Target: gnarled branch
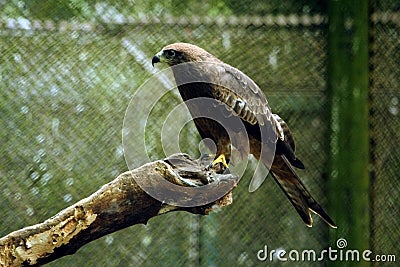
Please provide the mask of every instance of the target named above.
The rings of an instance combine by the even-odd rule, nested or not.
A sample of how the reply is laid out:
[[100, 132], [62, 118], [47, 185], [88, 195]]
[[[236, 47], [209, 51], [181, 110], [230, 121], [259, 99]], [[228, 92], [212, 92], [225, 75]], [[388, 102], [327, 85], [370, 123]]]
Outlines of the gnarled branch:
[[[194, 160], [185, 154], [176, 154], [164, 160], [148, 163], [134, 170], [123, 173], [88, 197], [81, 200], [41, 223], [11, 233], [4, 237], [0, 238], [0, 266], [13, 266], [40, 265], [54, 260], [63, 256], [75, 253], [79, 248], [92, 241], [108, 234], [135, 224], [145, 224], [152, 217], [176, 210], [183, 210], [196, 214], [207, 214], [217, 206], [222, 207], [232, 203], [231, 191], [237, 184], [237, 177], [230, 174], [219, 174], [220, 170], [207, 168], [211, 158], [204, 158], [200, 160]], [[160, 197], [165, 197], [168, 192], [162, 182], [167, 181], [180, 187], [174, 186], [175, 190], [178, 188], [180, 199], [174, 200], [173, 194], [167, 204], [152, 197], [145, 192], [150, 188], [154, 192], [160, 192]], [[205, 201], [216, 194], [223, 192], [223, 196], [218, 199], [200, 206], [190, 206], [191, 201], [200, 199]], [[200, 188], [207, 184], [207, 190], [193, 192], [193, 188]], [[184, 206], [174, 205], [174, 201], [178, 201]]]

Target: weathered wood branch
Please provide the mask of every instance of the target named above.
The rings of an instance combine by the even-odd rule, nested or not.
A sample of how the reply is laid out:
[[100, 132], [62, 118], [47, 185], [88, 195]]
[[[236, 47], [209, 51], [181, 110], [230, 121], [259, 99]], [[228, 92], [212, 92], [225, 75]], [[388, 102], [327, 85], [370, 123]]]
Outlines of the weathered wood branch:
[[[0, 266], [32, 266], [44, 264], [66, 255], [73, 254], [81, 247], [92, 241], [115, 231], [137, 224], [146, 224], [149, 219], [158, 215], [177, 210], [182, 210], [196, 214], [207, 214], [215, 208], [232, 204], [231, 190], [237, 185], [237, 177], [230, 174], [218, 174], [221, 170], [207, 170], [206, 166], [210, 163], [210, 159], [194, 160], [184, 154], [176, 154], [166, 159], [149, 163], [134, 170], [120, 174], [117, 178], [102, 187], [96, 192], [65, 209], [42, 223], [13, 232], [4, 237], [0, 238]], [[158, 192], [167, 192], [161, 180], [177, 185], [180, 197], [179, 202], [183, 201], [184, 206], [173, 205], [175, 200], [173, 194], [167, 204], [152, 197], [146, 193], [146, 188]], [[223, 196], [218, 199], [200, 206], [190, 206], [190, 201], [196, 199], [209, 199], [222, 192]], [[201, 188], [207, 186], [207, 190], [193, 192], [193, 188]]]

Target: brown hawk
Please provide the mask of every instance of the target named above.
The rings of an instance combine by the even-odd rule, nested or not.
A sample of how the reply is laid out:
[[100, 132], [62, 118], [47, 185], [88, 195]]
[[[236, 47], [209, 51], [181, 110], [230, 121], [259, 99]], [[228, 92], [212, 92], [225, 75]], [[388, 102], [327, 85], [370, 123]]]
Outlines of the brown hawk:
[[[300, 180], [293, 167], [303, 169], [304, 165], [295, 155], [295, 145], [293, 137], [286, 123], [277, 115], [272, 113], [265, 95], [255, 82], [239, 70], [223, 62], [200, 47], [186, 43], [175, 43], [166, 46], [152, 58], [152, 64], [163, 62], [171, 66], [180, 94], [189, 110], [200, 135], [203, 139], [207, 138], [212, 140], [216, 146], [216, 157], [212, 164], [222, 164], [227, 168], [231, 154], [231, 146], [240, 146], [239, 138], [231, 138], [239, 133], [245, 136], [249, 148], [246, 152], [252, 154], [269, 168], [270, 172], [299, 214], [306, 225], [312, 227], [311, 211], [317, 214], [332, 227], [336, 228], [335, 223], [311, 195]], [[264, 155], [264, 151], [274, 152], [272, 158]]]

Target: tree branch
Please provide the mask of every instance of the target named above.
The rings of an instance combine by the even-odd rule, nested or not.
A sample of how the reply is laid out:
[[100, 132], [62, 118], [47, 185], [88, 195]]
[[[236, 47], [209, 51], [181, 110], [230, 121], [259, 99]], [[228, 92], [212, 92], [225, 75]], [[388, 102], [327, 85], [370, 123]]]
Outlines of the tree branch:
[[[0, 239], [0, 266], [32, 266], [44, 264], [66, 255], [73, 254], [81, 247], [94, 240], [111, 233], [135, 224], [146, 224], [149, 219], [158, 215], [177, 210], [184, 210], [191, 213], [206, 215], [215, 208], [232, 204], [231, 190], [237, 185], [237, 177], [230, 174], [219, 174], [222, 170], [214, 169], [208, 171], [206, 167], [210, 162], [210, 158], [204, 158], [200, 160], [194, 160], [185, 154], [176, 154], [164, 160], [148, 163], [134, 170], [120, 174], [117, 178], [102, 187], [96, 192], [65, 209], [42, 223], [13, 232]], [[178, 203], [185, 203], [184, 207], [171, 204], [175, 202], [173, 195], [166, 205], [146, 193], [147, 189], [151, 189], [163, 196], [168, 193], [161, 181], [166, 181], [178, 186], [180, 198]], [[226, 194], [217, 200], [201, 206], [192, 207], [189, 205], [191, 200], [208, 199], [217, 193]], [[208, 189], [194, 193], [189, 189], [195, 187], [200, 189], [206, 184]]]

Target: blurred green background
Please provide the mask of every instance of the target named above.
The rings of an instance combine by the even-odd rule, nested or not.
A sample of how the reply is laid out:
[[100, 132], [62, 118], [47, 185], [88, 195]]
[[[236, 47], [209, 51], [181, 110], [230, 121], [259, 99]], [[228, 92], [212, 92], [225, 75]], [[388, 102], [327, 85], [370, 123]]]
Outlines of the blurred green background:
[[[273, 111], [279, 114], [290, 126], [297, 144], [297, 155], [306, 164], [306, 170], [298, 172], [312, 194], [336, 220], [341, 221], [339, 210], [347, 208], [346, 198], [341, 203], [342, 207], [334, 206], [335, 188], [328, 188], [329, 180], [335, 168], [331, 161], [332, 155], [331, 102], [328, 83], [328, 7], [325, 1], [249, 1], [218, 0], [205, 2], [190, 0], [151, 1], [79, 0], [60, 1], [40, 0], [0, 1], [0, 143], [0, 212], [0, 237], [23, 227], [41, 222], [66, 207], [87, 196], [126, 170], [121, 139], [122, 124], [126, 107], [139, 86], [157, 72], [150, 65], [152, 56], [167, 44], [178, 41], [189, 42], [200, 46], [249, 75], [266, 93]], [[313, 249], [320, 251], [329, 246], [336, 248], [336, 239], [342, 237], [335, 231], [352, 232], [351, 223], [347, 223], [344, 230], [333, 230], [314, 215], [314, 228], [306, 228], [276, 184], [269, 179], [254, 194], [247, 191], [254, 161], [234, 194], [234, 204], [208, 216], [203, 217], [176, 211], [153, 219], [146, 226], [137, 225], [102, 238], [85, 246], [74, 255], [61, 258], [47, 266], [253, 266], [280, 265], [279, 262], [259, 262], [256, 253], [266, 245], [271, 249]], [[368, 226], [364, 240], [375, 253], [400, 255], [398, 245], [400, 241], [400, 183], [398, 171], [400, 167], [400, 122], [399, 118], [400, 84], [399, 52], [400, 2], [394, 1], [375, 1], [369, 20], [371, 29], [368, 90], [370, 159], [368, 168], [369, 188], [359, 198], [368, 200], [365, 211]], [[161, 115], [150, 118], [146, 139], [151, 159], [160, 159], [166, 156], [162, 152], [158, 132]], [[197, 145], [199, 140], [194, 130], [187, 127], [182, 143], [182, 150], [198, 157]], [[181, 103], [176, 93], [162, 99], [155, 111], [162, 113], [163, 107]], [[309, 266], [310, 262], [296, 262], [295, 266]], [[326, 261], [313, 264], [324, 266]], [[351, 179], [347, 189], [352, 190]]]

